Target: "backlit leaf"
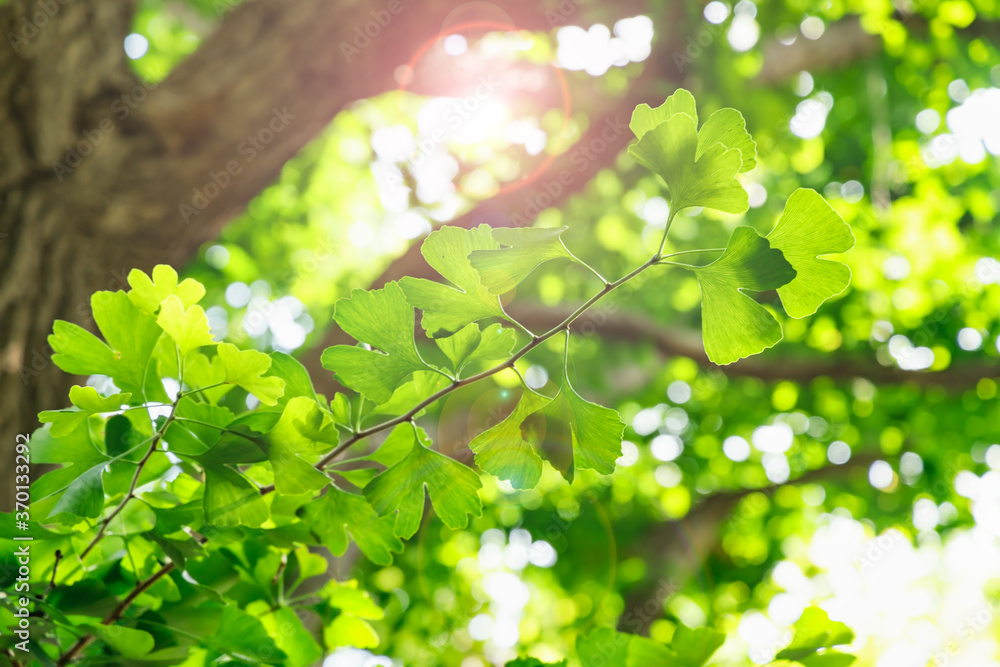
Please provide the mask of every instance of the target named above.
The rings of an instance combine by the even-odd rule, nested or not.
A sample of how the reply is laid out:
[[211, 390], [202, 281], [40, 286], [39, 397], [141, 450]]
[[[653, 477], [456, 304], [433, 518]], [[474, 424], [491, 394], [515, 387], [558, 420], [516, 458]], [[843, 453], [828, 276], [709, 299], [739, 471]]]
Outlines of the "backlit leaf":
[[311, 530], [330, 551], [335, 556], [342, 556], [348, 547], [350, 534], [362, 552], [373, 562], [380, 565], [392, 564], [392, 552], [402, 552], [403, 544], [393, 532], [395, 520], [392, 516], [379, 517], [364, 497], [341, 490], [331, 485], [325, 494], [317, 500], [307, 504], [302, 510], [303, 516]]
[[812, 315], [824, 301], [843, 292], [850, 283], [851, 269], [838, 261], [816, 257], [820, 255], [845, 252], [853, 247], [855, 240], [850, 228], [815, 190], [801, 188], [792, 193], [776, 226], [767, 236], [772, 248], [780, 249], [797, 273], [791, 282], [778, 288], [778, 293], [786, 312], [792, 317], [800, 318]]
[[702, 326], [705, 349], [710, 360], [717, 364], [728, 364], [750, 355], [756, 354], [778, 342], [782, 336], [781, 327], [771, 314], [743, 291], [762, 291], [779, 288], [795, 278], [795, 272], [779, 250], [771, 248], [767, 240], [748, 227], [738, 227], [732, 235], [725, 251], [719, 259], [708, 265], [694, 270], [701, 286], [702, 302]]
[[101, 396], [95, 388], [87, 386], [72, 386], [69, 393], [70, 401], [80, 410], [45, 411], [39, 414], [39, 418], [42, 423], [52, 423], [51, 431], [52, 435], [58, 437], [68, 434], [86, 421], [88, 417], [94, 414], [117, 411], [130, 399], [131, 393], [118, 393], [105, 397]]
[[242, 525], [255, 528], [268, 519], [269, 513], [267, 506], [257, 487], [241, 474], [222, 464], [205, 464], [205, 482], [203, 504], [206, 523], [216, 526], [225, 527]]
[[355, 290], [350, 297], [337, 302], [335, 320], [342, 329], [357, 340], [370, 345], [378, 350], [368, 350], [353, 346], [339, 345], [326, 349], [322, 355], [322, 366], [336, 373], [340, 381], [376, 403], [384, 403], [390, 399], [394, 390], [416, 371], [432, 369], [418, 354], [414, 341], [414, 313], [398, 283], [391, 282], [382, 289], [369, 291]]
[[412, 537], [418, 530], [424, 509], [425, 487], [435, 510], [445, 525], [455, 530], [468, 525], [468, 515], [481, 516], [482, 504], [477, 492], [482, 486], [478, 475], [466, 466], [444, 455], [427, 448], [414, 437], [412, 448], [407, 456], [372, 480], [364, 489], [365, 496], [380, 517], [396, 513], [394, 533], [403, 538]]
[[431, 337], [457, 331], [471, 322], [490, 317], [506, 317], [497, 296], [480, 283], [479, 275], [470, 263], [469, 255], [478, 250], [494, 250], [499, 248], [487, 224], [471, 229], [445, 226], [433, 232], [424, 240], [421, 251], [428, 264], [455, 287], [424, 279], [405, 277], [400, 282], [410, 304], [423, 311], [421, 325]]
[[226, 372], [226, 382], [236, 384], [259, 399], [265, 405], [275, 405], [284, 392], [285, 381], [278, 377], [266, 377], [262, 376], [271, 368], [272, 360], [268, 355], [254, 350], [239, 350], [236, 346], [229, 343], [220, 343], [217, 348], [218, 355], [221, 359]]
[[476, 454], [475, 461], [480, 468], [502, 480], [507, 480], [516, 489], [533, 489], [539, 482], [542, 471], [542, 461], [531, 444], [522, 432], [522, 425], [525, 419], [547, 405], [551, 399], [526, 388], [512, 413], [495, 426], [479, 434], [470, 442], [469, 447]]
[[182, 359], [192, 350], [202, 346], [215, 344], [206, 314], [200, 306], [194, 305], [185, 309], [179, 297], [171, 295], [162, 302], [160, 311], [156, 321], [159, 325], [173, 340], [180, 350]]
[[685, 89], [679, 88], [658, 107], [652, 108], [646, 103], [639, 104], [634, 110], [629, 126], [637, 139], [642, 139], [646, 133], [670, 118], [679, 113], [685, 114], [691, 118], [697, 123], [698, 116], [694, 97]]
[[490, 293], [498, 295], [512, 290], [542, 263], [554, 259], [562, 259], [577, 260], [566, 247], [560, 237], [566, 226], [556, 228], [494, 228], [492, 234], [494, 239], [504, 247], [497, 250], [477, 250], [470, 254], [469, 261], [479, 274], [481, 284], [487, 288]]
[[189, 278], [178, 283], [178, 274], [171, 266], [162, 264], [154, 267], [152, 274], [152, 278], [140, 270], [134, 268], [128, 275], [127, 280], [132, 289], [128, 293], [128, 297], [137, 308], [153, 315], [160, 307], [162, 301], [167, 297], [173, 295], [179, 298], [184, 308], [197, 304], [205, 294], [205, 287], [196, 280]]

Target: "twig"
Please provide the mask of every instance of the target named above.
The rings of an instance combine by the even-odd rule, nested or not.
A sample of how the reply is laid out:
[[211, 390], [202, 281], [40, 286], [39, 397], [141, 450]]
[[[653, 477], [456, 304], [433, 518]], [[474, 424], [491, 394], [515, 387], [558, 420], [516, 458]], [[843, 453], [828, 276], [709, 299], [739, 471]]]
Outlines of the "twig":
[[[559, 324], [543, 334], [534, 337], [505, 362], [464, 379], [457, 380], [420, 402], [406, 413], [357, 432], [314, 465], [321, 470], [334, 461], [344, 452], [360, 440], [413, 419], [421, 411], [441, 398], [462, 387], [472, 384], [513, 366], [520, 359], [547, 340], [563, 331], [567, 331], [576, 320], [605, 296], [652, 266], [656, 265], [660, 258], [658, 254], [618, 280], [606, 283], [602, 290], [585, 302]], [[264, 495], [274, 492], [274, 485], [269, 485], [261, 488], [260, 493]]]
[[[139, 582], [126, 598], [124, 598], [104, 620], [101, 624], [109, 626], [119, 620], [126, 611], [140, 595], [162, 578], [175, 569], [175, 564], [171, 561], [144, 581]], [[61, 667], [75, 659], [96, 637], [92, 634], [87, 634], [82, 637], [58, 659], [56, 664]]]

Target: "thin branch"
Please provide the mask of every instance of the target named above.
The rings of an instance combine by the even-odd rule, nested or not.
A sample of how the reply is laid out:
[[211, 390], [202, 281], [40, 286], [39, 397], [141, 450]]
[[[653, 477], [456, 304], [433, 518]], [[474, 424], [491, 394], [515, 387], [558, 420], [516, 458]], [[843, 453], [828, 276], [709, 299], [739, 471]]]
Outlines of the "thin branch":
[[[657, 263], [655, 256], [615, 282], [608, 283], [596, 294], [571, 313], [561, 322], [543, 334], [535, 336], [505, 362], [464, 379], [458, 380], [436, 392], [419, 403], [406, 413], [357, 432], [314, 465], [321, 470], [334, 461], [344, 452], [359, 441], [397, 425], [411, 420], [421, 411], [441, 398], [460, 388], [477, 382], [508, 368], [512, 368], [517, 361], [550, 338], [569, 329], [576, 320], [608, 294]], [[261, 494], [266, 495], [274, 490], [274, 485], [261, 487]]]
[[[170, 562], [148, 578], [138, 583], [128, 595], [114, 609], [102, 622], [103, 625], [109, 626], [117, 622], [138, 597], [163, 577], [175, 569], [175, 564]], [[56, 664], [61, 667], [74, 660], [95, 638], [93, 634], [87, 634], [82, 637], [68, 650], [58, 660]]]

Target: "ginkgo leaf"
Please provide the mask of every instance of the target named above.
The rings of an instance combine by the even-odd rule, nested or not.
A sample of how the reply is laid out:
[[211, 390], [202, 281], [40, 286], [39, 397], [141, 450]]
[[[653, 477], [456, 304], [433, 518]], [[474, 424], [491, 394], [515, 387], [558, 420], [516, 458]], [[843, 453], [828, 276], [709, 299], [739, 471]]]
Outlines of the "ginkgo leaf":
[[850, 283], [851, 269], [838, 261], [818, 258], [822, 255], [846, 252], [853, 247], [855, 240], [850, 227], [815, 190], [799, 188], [787, 200], [784, 211], [776, 226], [767, 236], [772, 248], [780, 249], [797, 274], [792, 281], [777, 290], [787, 314], [795, 318], [802, 318], [813, 314], [826, 300], [843, 292]]
[[52, 423], [51, 432], [53, 436], [60, 437], [69, 433], [85, 422], [91, 415], [119, 410], [131, 397], [131, 393], [118, 393], [105, 397], [101, 396], [95, 388], [87, 386], [72, 386], [69, 393], [70, 400], [79, 410], [44, 411], [39, 414], [39, 418], [42, 423]]
[[848, 626], [843, 623], [831, 620], [824, 610], [814, 607], [810, 607], [805, 610], [793, 626], [793, 640], [790, 645], [777, 654], [777, 659], [800, 660], [814, 654], [820, 649], [851, 643], [854, 639], [854, 633]]
[[721, 647], [725, 640], [725, 636], [722, 632], [706, 627], [693, 629], [679, 623], [670, 643], [670, 650], [674, 657], [671, 663], [681, 667], [700, 667], [705, 664], [716, 651]]
[[323, 367], [337, 374], [341, 382], [376, 403], [384, 403], [390, 399], [394, 390], [416, 371], [433, 370], [418, 354], [414, 340], [414, 312], [398, 282], [390, 282], [383, 289], [367, 291], [355, 289], [350, 298], [337, 301], [334, 319], [343, 330], [357, 340], [370, 345], [379, 351], [344, 345], [324, 349], [321, 360]]
[[458, 375], [469, 364], [475, 361], [485, 361], [509, 357], [516, 341], [516, 336], [512, 329], [503, 327], [499, 323], [491, 324], [481, 331], [478, 324], [471, 323], [452, 336], [434, 339], [451, 363], [451, 367]]
[[729, 149], [718, 143], [711, 145], [699, 154], [696, 120], [685, 113], [678, 113], [646, 132], [638, 142], [629, 147], [629, 153], [639, 162], [662, 177], [668, 187], [670, 204], [674, 211], [693, 206], [702, 206], [730, 213], [742, 213], [748, 209], [748, 195], [736, 178], [743, 165], [742, 152], [736, 148]]
[[792, 280], [796, 273], [779, 250], [770, 247], [769, 242], [750, 227], [738, 227], [733, 233], [722, 256], [710, 265], [693, 269], [699, 281], [702, 297], [702, 329], [706, 353], [712, 362], [723, 365], [760, 352], [778, 342], [783, 337], [780, 325], [767, 310], [744, 292], [776, 289]]
[[78, 621], [76, 627], [87, 630], [116, 652], [127, 658], [134, 659], [139, 659], [145, 656], [153, 650], [155, 643], [154, 637], [147, 632], [118, 624], [112, 625], [105, 625], [98, 623], [84, 623], [79, 621], [89, 617], [75, 616], [67, 617]]
[[698, 132], [698, 146], [696, 156], [696, 160], [700, 159], [714, 144], [721, 144], [728, 149], [736, 149], [740, 151], [742, 162], [739, 172], [746, 172], [756, 167], [756, 145], [746, 129], [745, 120], [740, 112], [731, 108], [723, 108], [710, 115]]
[[324, 641], [330, 650], [342, 646], [350, 646], [362, 649], [376, 648], [379, 644], [379, 636], [369, 623], [350, 614], [343, 613], [338, 616], [328, 625], [323, 630]]
[[42, 476], [31, 485], [33, 512], [40, 516], [54, 516], [63, 513], [90, 518], [99, 517], [104, 507], [103, 473], [110, 459], [94, 445], [88, 429], [76, 429], [61, 438], [52, 434], [50, 426], [35, 431], [31, 439], [32, 462], [38, 464], [60, 464], [64, 466]]
[[685, 89], [679, 88], [657, 108], [653, 108], [644, 103], [637, 106], [633, 112], [629, 126], [637, 139], [641, 139], [648, 131], [677, 114], [682, 113], [688, 115], [697, 123], [698, 117], [695, 100], [691, 93]]
[[99, 374], [112, 375], [116, 369], [115, 352], [108, 345], [89, 332], [77, 325], [57, 319], [53, 326], [53, 334], [48, 336], [48, 343], [54, 352], [51, 358], [56, 365], [65, 372], [76, 375], [86, 375]]
[[134, 395], [142, 395], [146, 372], [156, 345], [163, 331], [154, 318], [135, 307], [123, 291], [112, 292], [102, 291], [94, 294], [91, 299], [91, 306], [94, 319], [105, 340], [112, 350], [114, 360], [109, 374], [117, 387]]
[[275, 405], [284, 392], [285, 382], [279, 377], [262, 377], [270, 369], [272, 362], [271, 357], [255, 350], [242, 350], [229, 343], [222, 343], [217, 346], [217, 353], [222, 362], [226, 372], [225, 382], [236, 384], [259, 399], [261, 403], [271, 406]]
[[[611, 474], [622, 451], [621, 446], [625, 425], [621, 420], [617, 411], [586, 401], [575, 391], [568, 377], [568, 370], [564, 370], [563, 380], [559, 393], [541, 410], [548, 418], [549, 425], [542, 445], [551, 463], [561, 471], [568, 481], [572, 481], [577, 469], [592, 469], [601, 474]], [[568, 444], [571, 456], [566, 456], [565, 450]]]
[[477, 493], [482, 486], [478, 475], [466, 466], [444, 455], [427, 448], [414, 437], [412, 448], [406, 457], [373, 479], [364, 489], [364, 495], [380, 517], [396, 513], [394, 533], [405, 539], [412, 537], [419, 528], [424, 509], [425, 487], [435, 510], [445, 525], [453, 529], [464, 528], [468, 523], [468, 515], [480, 517], [483, 505]]
[[479, 274], [481, 284], [487, 288], [491, 294], [499, 295], [512, 290], [542, 263], [554, 259], [566, 259], [577, 261], [564, 244], [560, 236], [568, 227], [556, 228], [495, 228], [492, 233], [494, 240], [506, 247], [496, 250], [476, 250], [469, 255], [469, 261]]
[[243, 475], [222, 464], [205, 464], [205, 479], [203, 505], [206, 523], [220, 527], [229, 527], [241, 525], [252, 527], [260, 526], [269, 516], [268, 507], [259, 490]]
[[577, 653], [580, 660], [581, 667], [625, 667], [632, 636], [619, 632], [609, 627], [603, 627], [579, 636], [577, 640]]
[[349, 544], [349, 535], [353, 538], [361, 551], [374, 563], [385, 566], [392, 564], [392, 552], [402, 552], [403, 544], [393, 531], [395, 518], [391, 516], [379, 517], [364, 497], [341, 490], [331, 485], [321, 498], [306, 505], [302, 511], [303, 517], [310, 529], [334, 556], [343, 556]]
[[200, 306], [194, 305], [185, 309], [180, 298], [175, 295], [171, 295], [163, 300], [157, 320], [157, 324], [171, 337], [180, 350], [181, 356], [184, 357], [192, 350], [202, 346], [215, 344], [206, 314]]
[[431, 337], [457, 331], [471, 322], [490, 317], [506, 317], [497, 296], [480, 283], [479, 275], [468, 259], [471, 253], [478, 250], [495, 250], [500, 246], [493, 238], [488, 224], [471, 229], [445, 226], [430, 234], [423, 243], [421, 251], [428, 264], [456, 287], [414, 277], [404, 277], [400, 282], [410, 304], [423, 311], [421, 325]]
[[134, 268], [128, 275], [127, 280], [132, 289], [128, 293], [128, 297], [136, 307], [148, 313], [153, 314], [159, 309], [162, 301], [168, 296], [176, 295], [180, 300], [185, 309], [199, 302], [205, 296], [205, 287], [196, 280], [190, 278], [178, 283], [178, 274], [171, 266], [162, 264], [154, 267], [152, 274], [152, 278], [140, 270]]
[[[303, 432], [319, 433], [324, 425], [331, 426], [332, 422], [319, 408], [316, 402], [306, 397], [295, 397], [288, 402], [280, 418], [268, 435], [268, 457], [272, 465], [275, 489], [283, 494], [298, 494], [314, 492], [329, 484], [329, 478], [313, 466], [314, 460], [320, 455], [331, 448], [330, 443], [312, 439]], [[333, 437], [337, 436], [334, 428]]]
[[531, 444], [522, 432], [522, 425], [526, 418], [537, 412], [549, 403], [551, 399], [526, 388], [512, 413], [495, 426], [477, 435], [469, 444], [470, 449], [476, 454], [475, 459], [477, 465], [484, 471], [510, 483], [515, 489], [527, 489], [534, 488], [540, 480], [542, 471], [542, 461]]

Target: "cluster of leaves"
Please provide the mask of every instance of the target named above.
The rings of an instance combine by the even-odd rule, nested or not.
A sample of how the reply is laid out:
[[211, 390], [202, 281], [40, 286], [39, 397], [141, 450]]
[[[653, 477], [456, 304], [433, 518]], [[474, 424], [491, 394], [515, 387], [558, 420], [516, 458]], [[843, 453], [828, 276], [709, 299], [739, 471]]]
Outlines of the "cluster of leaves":
[[[201, 301], [205, 287], [165, 266], [129, 274], [130, 291], [95, 293], [91, 306], [100, 337], [68, 322], [57, 322], [50, 340], [55, 364], [68, 373], [104, 378], [93, 386], [72, 388], [70, 409], [44, 412], [30, 445], [34, 462], [63, 465], [33, 483], [30, 515], [37, 546], [34, 574], [52, 590], [34, 599], [49, 641], [37, 645], [38, 659], [65, 664], [83, 656], [178, 665], [193, 655], [267, 664], [305, 665], [338, 646], [376, 647], [379, 639], [369, 623], [382, 611], [350, 582], [309, 584], [326, 571], [326, 561], [311, 551], [323, 545], [336, 557], [344, 554], [351, 538], [372, 562], [387, 565], [421, 526], [427, 496], [444, 526], [457, 530], [482, 513], [480, 473], [437, 450], [416, 420], [437, 400], [462, 387], [508, 370], [538, 347], [564, 338], [563, 369], [553, 396], [534, 391], [525, 382], [513, 412], [468, 443], [480, 470], [520, 490], [537, 486], [547, 462], [572, 483], [580, 469], [610, 475], [621, 455], [625, 425], [616, 411], [585, 400], [570, 382], [570, 327], [583, 312], [641, 273], [669, 265], [693, 271], [702, 287], [705, 350], [713, 361], [724, 364], [761, 351], [782, 338], [778, 320], [745, 292], [776, 289], [789, 316], [804, 317], [848, 285], [847, 267], [819, 256], [846, 251], [854, 241], [849, 229], [815, 191], [797, 190], [773, 231], [765, 238], [749, 227], [737, 227], [719, 258], [703, 266], [681, 264], [662, 252], [676, 212], [696, 206], [741, 213], [748, 203], [736, 174], [754, 167], [756, 151], [739, 111], [719, 110], [698, 130], [694, 98], [682, 89], [657, 108], [638, 107], [630, 124], [639, 141], [630, 152], [664, 180], [671, 211], [658, 252], [619, 280], [607, 281], [568, 250], [560, 237], [565, 228], [442, 228], [426, 237], [421, 252], [446, 283], [408, 277], [376, 290], [358, 290], [337, 304], [334, 320], [359, 343], [326, 349], [321, 361], [352, 394], [318, 395], [305, 368], [289, 355], [245, 350], [214, 339]], [[500, 299], [548, 261], [570, 262], [594, 273], [605, 286], [560, 324], [542, 334], [529, 331], [506, 312]], [[682, 630], [669, 649], [639, 638], [626, 641], [630, 663], [664, 659], [700, 666], [721, 642], [712, 631]], [[579, 644], [581, 661], [599, 649], [618, 635], [605, 631]], [[385, 436], [372, 452], [349, 460], [342, 457], [349, 447]], [[433, 347], [418, 349], [415, 334], [417, 312]], [[320, 636], [306, 625], [309, 618], [319, 619]], [[133, 604], [147, 611], [125, 618]], [[5, 626], [14, 620], [5, 606]]]
[[[679, 667], [703, 667], [725, 642], [724, 634], [710, 628], [692, 629], [679, 624], [667, 645], [648, 638], [615, 631], [610, 628], [601, 628], [580, 636], [577, 642], [577, 653], [582, 667], [646, 667], [650, 665], [669, 665]], [[817, 608], [808, 608], [793, 627], [791, 644], [776, 653], [774, 667], [844, 667], [854, 662], [854, 657], [832, 648], [848, 644], [854, 640], [854, 633], [842, 623], [831, 621], [825, 612]], [[547, 665], [566, 666], [567, 662], [545, 663], [533, 658], [521, 658], [507, 663], [507, 667], [543, 667]]]

